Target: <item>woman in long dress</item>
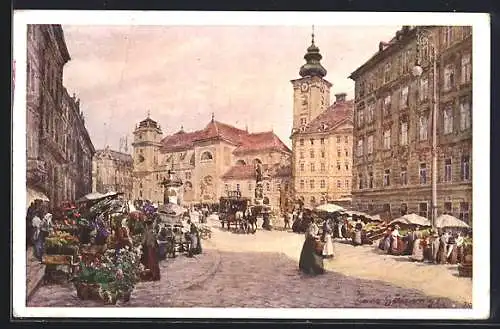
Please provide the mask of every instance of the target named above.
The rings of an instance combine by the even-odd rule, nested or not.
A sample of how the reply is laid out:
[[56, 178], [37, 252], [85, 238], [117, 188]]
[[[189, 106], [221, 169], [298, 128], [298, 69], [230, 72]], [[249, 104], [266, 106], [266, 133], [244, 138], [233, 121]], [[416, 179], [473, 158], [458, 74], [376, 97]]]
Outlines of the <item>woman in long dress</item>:
[[323, 228], [322, 239], [325, 242], [322, 253], [324, 258], [333, 258], [334, 256], [334, 249], [332, 237], [332, 233], [333, 233], [329, 220], [325, 220], [323, 224]]
[[142, 259], [142, 263], [146, 268], [150, 270], [151, 275], [150, 279], [153, 281], [157, 281], [160, 280], [160, 274], [158, 248], [158, 243], [155, 235], [153, 229], [153, 222], [149, 220], [146, 224], [146, 228], [143, 239], [142, 243], [143, 251]]
[[200, 254], [202, 251], [200, 237], [199, 230], [197, 226], [192, 222], [188, 221], [189, 226], [190, 224], [190, 230], [189, 235], [190, 233], [191, 242], [188, 254], [188, 257], [192, 257], [194, 255]]
[[319, 230], [318, 226], [312, 220], [305, 234], [305, 240], [302, 249], [299, 262], [299, 266], [300, 270], [307, 274], [323, 274], [324, 272], [323, 257], [317, 254], [316, 247], [316, 243], [319, 238], [318, 234]]
[[414, 235], [415, 239], [413, 243], [412, 253], [410, 257], [411, 260], [416, 261], [422, 262], [424, 259], [424, 250], [423, 245], [422, 236], [420, 231], [416, 231]]

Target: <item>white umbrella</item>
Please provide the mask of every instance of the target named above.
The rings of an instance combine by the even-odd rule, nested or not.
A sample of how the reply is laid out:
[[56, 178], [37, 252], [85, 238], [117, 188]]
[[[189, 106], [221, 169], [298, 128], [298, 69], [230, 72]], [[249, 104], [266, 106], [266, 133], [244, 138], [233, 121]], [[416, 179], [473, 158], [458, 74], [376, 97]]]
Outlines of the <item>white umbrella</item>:
[[327, 203], [318, 206], [314, 209], [317, 211], [321, 211], [330, 213], [337, 212], [341, 212], [346, 210], [342, 207], [334, 204]]
[[33, 201], [38, 200], [49, 202], [49, 198], [43, 193], [39, 191], [29, 188], [27, 188], [27, 192], [26, 197], [27, 206], [28, 208]]
[[431, 225], [430, 221], [426, 218], [413, 213], [411, 214], [407, 214], [399, 218], [393, 220], [388, 224], [390, 225], [398, 223], [410, 225], [431, 226]]
[[461, 220], [453, 216], [447, 214], [443, 214], [436, 219], [436, 223], [435, 223], [437, 228], [448, 228], [446, 227], [455, 228], [469, 228], [469, 225]]

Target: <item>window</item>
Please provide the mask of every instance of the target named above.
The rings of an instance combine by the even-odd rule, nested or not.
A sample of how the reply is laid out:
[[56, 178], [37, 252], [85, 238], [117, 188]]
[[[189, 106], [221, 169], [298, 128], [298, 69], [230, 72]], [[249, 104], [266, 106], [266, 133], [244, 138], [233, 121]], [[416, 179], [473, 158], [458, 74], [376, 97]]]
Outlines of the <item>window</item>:
[[461, 161], [461, 179], [464, 181], [470, 180], [470, 157], [467, 155], [463, 155]]
[[350, 170], [349, 169], [349, 165], [346, 161], [345, 166], [346, 171]]
[[225, 191], [229, 191], [229, 184], [225, 184]]
[[248, 190], [251, 191], [252, 191], [253, 185], [252, 187], [252, 183], [249, 183], [248, 186]]
[[420, 180], [420, 184], [427, 184], [427, 168], [425, 163], [421, 163], [420, 165], [419, 172]]
[[408, 144], [408, 122], [401, 122], [400, 131], [400, 145], [402, 145], [403, 146]]
[[364, 111], [363, 109], [359, 109], [358, 112], [358, 126], [362, 126], [364, 122]]
[[339, 136], [337, 136], [337, 143], [341, 143], [341, 137]]
[[301, 118], [300, 120], [300, 124], [303, 126], [305, 126], [307, 123], [307, 119], [305, 118]]
[[443, 32], [443, 41], [445, 46], [449, 46], [452, 44], [453, 38], [453, 27], [451, 26], [445, 26]]
[[469, 129], [471, 126], [471, 109], [470, 102], [466, 99], [462, 99], [460, 103], [460, 130], [463, 131]]
[[401, 90], [400, 101], [400, 107], [407, 107], [409, 104], [409, 98], [408, 96], [409, 88], [410, 87], [406, 86]]
[[455, 83], [454, 78], [454, 68], [452, 64], [449, 64], [445, 67], [444, 72], [444, 90], [447, 91], [451, 90], [454, 86]]
[[240, 191], [240, 184], [236, 184], [236, 190], [239, 191]]
[[315, 171], [315, 165], [316, 164], [312, 163], [310, 165], [310, 171], [313, 172]]
[[192, 179], [191, 178], [191, 173], [190, 172], [186, 172], [185, 174], [185, 178], [188, 180]]
[[202, 153], [201, 157], [201, 161], [208, 161], [213, 160], [213, 157], [211, 153], [207, 151], [206, 151]]
[[387, 95], [384, 99], [383, 104], [383, 110], [384, 116], [386, 116], [390, 114], [391, 106], [391, 95]]
[[387, 63], [384, 68], [384, 83], [386, 83], [390, 81], [391, 79], [391, 63]]
[[281, 191], [281, 183], [276, 183], [275, 187], [276, 185], [276, 191], [279, 191], [277, 192]]
[[421, 216], [427, 218], [428, 218], [428, 206], [427, 202], [421, 202], [423, 203], [419, 203], [419, 216]]
[[341, 188], [341, 180], [337, 180], [337, 188]]
[[313, 189], [315, 188], [315, 184], [314, 180], [310, 180], [310, 188]]
[[268, 192], [271, 191], [271, 187], [269, 182], [267, 182], [266, 185], [266, 189]]
[[300, 180], [300, 189], [303, 190], [305, 189], [305, 184], [304, 180]]
[[368, 175], [369, 184], [369, 188], [373, 188], [374, 186], [374, 176], [372, 171], [370, 171]]
[[325, 139], [323, 138], [320, 139], [320, 144], [323, 145], [324, 145], [325, 141]]
[[443, 213], [446, 214], [452, 214], [452, 202], [444, 202], [444, 208]]
[[366, 122], [369, 123], [373, 122], [374, 118], [375, 107], [375, 103], [373, 102], [372, 102], [368, 104], [367, 109], [366, 118]]
[[314, 158], [315, 154], [314, 156], [314, 150], [310, 150], [310, 158]]
[[467, 202], [460, 202], [460, 210], [459, 219], [465, 222], [470, 224], [469, 204], [468, 202]]
[[451, 106], [448, 106], [444, 109], [443, 114], [444, 134], [449, 134], [453, 132], [453, 115]]
[[349, 180], [345, 180], [345, 186], [348, 190], [349, 186]]
[[451, 159], [445, 159], [444, 177], [444, 181], [447, 182], [451, 182], [452, 180], [452, 163]]
[[428, 136], [428, 116], [426, 115], [421, 115], [419, 119], [419, 140], [422, 141], [427, 140]]
[[304, 139], [300, 139], [299, 141], [299, 145], [302, 146], [304, 146]]
[[420, 84], [419, 97], [420, 101], [424, 101], [428, 99], [429, 89], [428, 79], [427, 78], [423, 78], [420, 80]]
[[407, 205], [406, 203], [402, 203], [400, 209], [401, 216], [403, 216], [407, 214]]
[[344, 136], [344, 140], [345, 144], [348, 144], [349, 142], [349, 136]]
[[345, 156], [348, 157], [349, 156], [349, 152], [348, 149], [345, 149]]
[[464, 84], [472, 81], [472, 69], [471, 58], [471, 54], [464, 54], [461, 59], [461, 83]]
[[373, 152], [373, 135], [371, 135], [367, 137], [367, 154], [372, 154]]
[[320, 182], [320, 186], [321, 188], [325, 188], [326, 184], [325, 185], [325, 180], [321, 180]]
[[384, 172], [383, 181], [383, 185], [386, 186], [390, 186], [390, 169], [385, 169]]
[[338, 171], [342, 169], [341, 168], [340, 161], [337, 160], [336, 164], [337, 168]]
[[363, 189], [363, 183], [362, 174], [359, 174], [358, 181], [359, 186], [358, 186], [360, 190]]
[[337, 148], [337, 157], [341, 157], [341, 149], [339, 148]]
[[358, 139], [357, 146], [357, 156], [362, 156], [363, 154], [363, 141], [361, 138], [359, 141]]
[[400, 177], [401, 179], [401, 185], [406, 186], [408, 184], [407, 173], [407, 168], [405, 167], [401, 167]]
[[320, 166], [320, 170], [321, 172], [325, 172], [326, 168], [325, 170], [325, 163], [321, 163]]
[[300, 171], [304, 172], [303, 171], [305, 170], [305, 166], [304, 163], [300, 163]]
[[325, 151], [321, 151], [321, 158], [325, 158]]
[[314, 139], [310, 139], [310, 144], [313, 145], [314, 145]]
[[383, 134], [383, 141], [384, 149], [390, 149], [391, 147], [391, 131], [389, 130], [385, 130]]
[[300, 151], [299, 154], [300, 159], [304, 159], [304, 152], [302, 151]]

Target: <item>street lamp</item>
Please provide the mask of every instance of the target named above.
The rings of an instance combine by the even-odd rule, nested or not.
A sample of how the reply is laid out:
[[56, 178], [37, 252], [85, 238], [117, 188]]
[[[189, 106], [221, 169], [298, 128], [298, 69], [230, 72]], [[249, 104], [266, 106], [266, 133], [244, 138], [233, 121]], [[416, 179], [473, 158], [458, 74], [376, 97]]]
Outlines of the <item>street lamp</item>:
[[431, 170], [432, 175], [431, 179], [432, 189], [431, 222], [433, 228], [435, 228], [435, 223], [437, 216], [437, 170], [438, 172], [437, 163], [437, 115], [438, 111], [437, 92], [437, 54], [433, 37], [429, 30], [423, 29], [417, 29], [417, 53], [416, 64], [413, 69], [412, 72], [415, 77], [419, 77], [423, 74], [423, 69], [420, 64], [419, 54], [422, 47], [427, 48], [430, 62], [432, 63], [433, 80], [432, 97], [432, 148], [431, 152], [432, 158], [432, 166]]

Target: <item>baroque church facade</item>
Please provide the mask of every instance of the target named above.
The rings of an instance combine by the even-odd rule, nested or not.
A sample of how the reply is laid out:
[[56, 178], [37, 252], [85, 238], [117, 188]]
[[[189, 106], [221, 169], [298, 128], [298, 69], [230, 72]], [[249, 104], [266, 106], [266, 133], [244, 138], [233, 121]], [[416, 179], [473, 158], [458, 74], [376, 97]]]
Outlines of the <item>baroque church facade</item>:
[[169, 170], [174, 170], [177, 179], [183, 181], [182, 194], [178, 196], [182, 204], [217, 203], [222, 196], [227, 196], [229, 192], [239, 190], [242, 196], [253, 198], [255, 183], [255, 163], [259, 163], [269, 171], [271, 178], [265, 194], [269, 197], [271, 206], [278, 208], [282, 202], [284, 192], [288, 190], [290, 185], [291, 169], [290, 165], [291, 151], [273, 132], [252, 133], [215, 120], [214, 115], [203, 129], [186, 133], [182, 128], [177, 132], [164, 137], [161, 128], [158, 123], [149, 117], [139, 123], [134, 131], [133, 154], [133, 198], [136, 199], [162, 203], [164, 199], [163, 180], [168, 177]]

